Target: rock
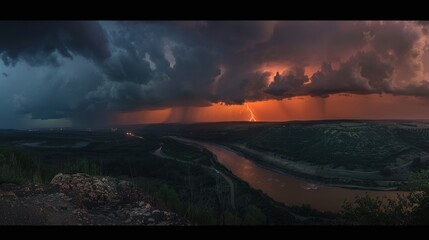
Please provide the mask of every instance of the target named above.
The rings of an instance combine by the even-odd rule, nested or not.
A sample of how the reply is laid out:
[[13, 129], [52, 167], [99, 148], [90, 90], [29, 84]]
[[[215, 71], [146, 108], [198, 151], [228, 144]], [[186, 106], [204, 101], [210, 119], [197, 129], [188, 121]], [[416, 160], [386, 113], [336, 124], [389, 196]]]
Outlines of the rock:
[[161, 211], [157, 210], [153, 210], [155, 211], [151, 211], [153, 212], [151, 213], [153, 218], [154, 218], [158, 221], [160, 221], [164, 216]]
[[17, 198], [16, 194], [14, 192], [8, 191], [6, 192], [0, 191], [0, 198], [7, 197]]
[[54, 177], [51, 181], [50, 184], [57, 184], [55, 185], [61, 184], [63, 176], [63, 175], [64, 174], [60, 173], [55, 176]]
[[126, 189], [132, 187], [132, 184], [131, 183], [127, 181], [121, 180], [120, 182], [119, 180], [118, 186], [119, 188]]
[[[114, 178], [108, 177], [90, 176], [86, 174], [57, 174], [51, 181], [49, 185], [39, 185], [17, 186], [10, 190], [6, 191], [5, 185], [0, 185], [0, 199], [5, 201], [6, 205], [16, 208], [27, 208], [37, 212], [42, 218], [54, 214], [52, 218], [60, 222], [51, 222], [54, 223], [63, 224], [64, 220], [71, 221], [75, 224], [93, 224], [98, 225], [121, 224], [129, 224], [136, 225], [140, 224], [153, 225], [187, 225], [187, 221], [180, 218], [174, 213], [159, 210], [155, 207], [151, 206], [151, 198], [144, 195], [142, 190], [126, 181], [120, 181]], [[23, 193], [25, 188], [29, 193]]]
[[[51, 180], [51, 185], [59, 186], [61, 190], [66, 192], [73, 191], [84, 199], [84, 204], [90, 206], [94, 206], [111, 202], [117, 201], [119, 198], [119, 193], [118, 195], [116, 180], [112, 178], [90, 176], [86, 174], [77, 173], [72, 175], [64, 174], [59, 173]], [[128, 185], [124, 180], [122, 185]]]
[[76, 209], [72, 211], [72, 213], [77, 215], [80, 216], [84, 216], [82, 215], [89, 213], [84, 209]]
[[15, 190], [19, 188], [20, 188], [20, 186], [16, 184], [10, 183], [4, 183], [0, 184], [0, 189], [4, 190], [5, 191], [10, 191]]

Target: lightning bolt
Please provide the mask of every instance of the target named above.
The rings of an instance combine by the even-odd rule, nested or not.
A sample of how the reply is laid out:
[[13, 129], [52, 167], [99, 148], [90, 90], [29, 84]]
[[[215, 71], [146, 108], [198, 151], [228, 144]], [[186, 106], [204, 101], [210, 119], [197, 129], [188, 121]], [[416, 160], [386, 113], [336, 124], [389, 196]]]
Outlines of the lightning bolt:
[[248, 105], [246, 102], [246, 104], [247, 109], [250, 113], [251, 115], [251, 119], [250, 117], [249, 122], [256, 122], [256, 120], [252, 111]]

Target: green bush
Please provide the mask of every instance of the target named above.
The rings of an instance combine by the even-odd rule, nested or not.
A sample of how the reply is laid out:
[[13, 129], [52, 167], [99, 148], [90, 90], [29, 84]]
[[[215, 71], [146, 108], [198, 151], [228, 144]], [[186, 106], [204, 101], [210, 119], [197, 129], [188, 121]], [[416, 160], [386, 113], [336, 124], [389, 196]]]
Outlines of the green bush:
[[155, 195], [164, 201], [167, 207], [171, 210], [175, 212], [179, 212], [182, 208], [182, 204], [177, 193], [174, 189], [167, 187], [169, 186], [163, 185], [155, 192]]
[[235, 215], [229, 211], [226, 211], [224, 215], [225, 223], [225, 225], [240, 225], [242, 223], [242, 219], [239, 217]]
[[189, 210], [189, 216], [188, 218], [192, 223], [204, 225], [212, 225], [216, 224], [216, 220], [212, 210], [209, 208], [205, 206], [197, 205], [193, 205]]
[[0, 183], [14, 183], [18, 184], [31, 183], [44, 183], [49, 182], [58, 171], [53, 167], [40, 164], [40, 162], [33, 160], [31, 156], [23, 152], [19, 151], [13, 151], [5, 149], [0, 149]]
[[245, 215], [243, 220], [243, 224], [246, 225], [251, 225], [266, 224], [266, 217], [262, 210], [252, 204], [251, 204], [247, 206], [245, 210]]
[[87, 160], [82, 160], [78, 161], [63, 171], [70, 174], [79, 173], [85, 173], [91, 175], [101, 175], [101, 171], [100, 170], [95, 163], [91, 163]]
[[367, 195], [363, 197], [357, 197], [354, 203], [349, 202], [345, 202], [342, 208], [340, 223], [360, 225], [358, 224], [371, 225], [416, 225], [429, 224], [429, 171], [420, 171], [420, 172], [413, 174], [408, 183], [407, 187], [410, 192], [403, 195], [398, 195], [397, 200], [389, 200], [384, 204], [380, 198], [372, 198]]

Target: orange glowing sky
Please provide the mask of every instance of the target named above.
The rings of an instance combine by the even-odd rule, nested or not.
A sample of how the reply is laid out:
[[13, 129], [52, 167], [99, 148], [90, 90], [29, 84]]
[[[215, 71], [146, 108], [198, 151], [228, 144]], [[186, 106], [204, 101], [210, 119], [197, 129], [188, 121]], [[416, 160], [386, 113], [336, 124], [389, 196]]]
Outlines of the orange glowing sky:
[[[279, 121], [302, 120], [345, 119], [429, 119], [429, 109], [426, 102], [423, 98], [375, 94], [371, 95], [346, 95], [336, 94], [327, 98], [311, 97], [297, 97], [290, 100], [286, 99], [280, 101], [274, 100], [254, 102], [247, 103], [252, 110], [257, 121]], [[250, 121], [251, 115], [245, 105], [230, 105], [216, 104], [209, 107], [186, 107], [170, 108], [162, 110], [147, 111], [140, 111], [120, 114], [117, 121], [122, 124], [139, 124], [143, 123], [200, 122], [237, 121]]]
[[1, 36], [7, 36], [0, 44], [0, 128], [77, 127], [97, 127], [121, 124], [217, 122], [224, 121], [276, 121], [342, 119], [429, 119], [429, 23], [422, 21], [192, 21], [188, 22], [156, 21], [129, 22], [125, 21], [80, 21], [72, 22], [8, 21], [0, 25]]

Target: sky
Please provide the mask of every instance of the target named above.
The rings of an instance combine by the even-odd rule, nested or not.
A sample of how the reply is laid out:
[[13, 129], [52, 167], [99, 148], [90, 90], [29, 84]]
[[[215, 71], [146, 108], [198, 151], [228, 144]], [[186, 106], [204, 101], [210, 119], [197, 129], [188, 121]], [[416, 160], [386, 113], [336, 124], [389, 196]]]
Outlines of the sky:
[[0, 21], [0, 117], [0, 128], [79, 127], [108, 126], [114, 124], [132, 124], [182, 122], [249, 121], [253, 117], [258, 121], [274, 121], [332, 119], [429, 119], [429, 22], [411, 21], [24, 21], [20, 22]]

